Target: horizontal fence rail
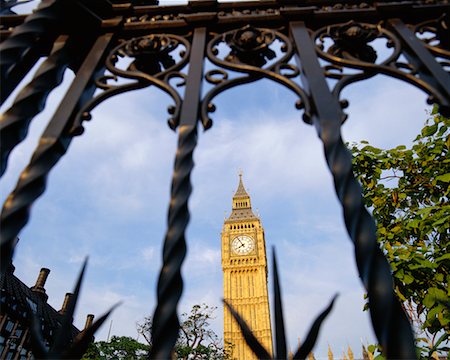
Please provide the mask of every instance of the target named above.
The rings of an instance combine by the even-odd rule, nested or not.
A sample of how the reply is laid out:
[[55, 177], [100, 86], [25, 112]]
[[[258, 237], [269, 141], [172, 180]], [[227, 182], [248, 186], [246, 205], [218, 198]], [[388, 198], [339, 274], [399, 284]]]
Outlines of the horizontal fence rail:
[[[65, 71], [74, 71], [75, 77], [43, 133], [34, 154], [2, 208], [1, 217], [1, 271], [5, 272], [12, 260], [17, 238], [29, 219], [33, 205], [45, 192], [50, 173], [67, 151], [73, 139], [83, 134], [83, 122], [92, 118], [91, 111], [104, 101], [126, 92], [153, 86], [169, 95], [173, 103], [168, 109], [168, 127], [179, 134], [174, 166], [166, 236], [164, 240], [163, 261], [157, 288], [158, 303], [154, 313], [153, 344], [150, 357], [156, 359], [170, 359], [178, 335], [179, 325], [177, 310], [184, 285], [180, 270], [186, 255], [186, 230], [189, 220], [188, 204], [192, 189], [190, 179], [194, 167], [193, 153], [196, 148], [199, 122], [205, 130], [213, 128], [216, 96], [229, 89], [263, 79], [274, 81], [292, 91], [297, 98], [296, 107], [300, 111], [303, 121], [316, 127], [343, 211], [346, 228], [355, 248], [355, 258], [361, 280], [368, 294], [372, 325], [386, 357], [390, 359], [415, 359], [415, 342], [408, 318], [394, 294], [391, 269], [377, 243], [375, 222], [364, 206], [360, 186], [352, 171], [351, 156], [341, 137], [341, 126], [347, 117], [344, 110], [348, 103], [340, 97], [346, 86], [380, 74], [398, 79], [426, 92], [429, 104], [436, 103], [443, 115], [450, 116], [450, 47], [448, 33], [450, 22], [450, 5], [444, 0], [341, 2], [312, 0], [307, 2], [291, 0], [222, 3], [212, 0], [191, 1], [187, 5], [163, 6], [156, 1], [94, 0], [44, 0], [29, 16], [1, 15], [0, 41], [1, 102], [6, 101], [21, 80], [39, 60], [43, 60], [31, 81], [18, 91], [16, 97], [0, 118], [1, 154], [1, 176], [7, 170], [9, 153], [26, 138], [32, 119], [45, 108], [47, 96], [61, 83]], [[391, 50], [387, 57], [381, 59], [370, 43], [377, 39], [383, 39]], [[205, 59], [212, 63], [213, 69], [205, 70]], [[280, 334], [279, 350], [284, 342], [284, 330]], [[201, 92], [207, 82], [210, 90]], [[329, 80], [336, 80], [332, 88]]]

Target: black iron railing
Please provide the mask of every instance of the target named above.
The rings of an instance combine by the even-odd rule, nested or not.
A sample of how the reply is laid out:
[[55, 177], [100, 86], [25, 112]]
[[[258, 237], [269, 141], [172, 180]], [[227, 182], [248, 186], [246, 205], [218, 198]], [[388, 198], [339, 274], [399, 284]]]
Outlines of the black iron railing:
[[[163, 262], [158, 284], [158, 303], [154, 314], [152, 359], [168, 359], [177, 338], [179, 322], [176, 313], [183, 282], [180, 271], [186, 252], [185, 232], [189, 219], [188, 203], [191, 192], [190, 176], [194, 167], [192, 156], [196, 146], [198, 121], [206, 129], [211, 128], [215, 96], [230, 88], [265, 78], [286, 86], [298, 97], [297, 108], [303, 112], [303, 121], [316, 127], [343, 211], [348, 233], [354, 244], [359, 274], [368, 294], [372, 324], [379, 342], [390, 360], [415, 358], [414, 340], [407, 317], [395, 297], [390, 267], [377, 244], [375, 223], [363, 205], [360, 186], [352, 172], [351, 155], [342, 140], [340, 129], [346, 116], [343, 110], [347, 105], [340, 95], [347, 85], [381, 74], [399, 79], [427, 92], [430, 103], [438, 103], [441, 114], [450, 115], [449, 35], [450, 7], [446, 0], [340, 2], [329, 0], [270, 0], [262, 2], [219, 3], [214, 0], [198, 0], [182, 6], [158, 6], [155, 1], [95, 0], [43, 0], [37, 11], [26, 17], [7, 15], [1, 16], [0, 43], [1, 97], [2, 104], [38, 59], [46, 58], [32, 80], [23, 89], [2, 116], [0, 124], [1, 146], [1, 175], [5, 171], [11, 150], [25, 138], [31, 121], [44, 108], [47, 95], [60, 83], [64, 70], [71, 69], [76, 75], [54, 115], [49, 121], [30, 162], [3, 206], [1, 217], [1, 264], [3, 273], [12, 259], [16, 239], [28, 221], [32, 205], [45, 191], [49, 173], [65, 153], [73, 139], [83, 133], [83, 122], [91, 118], [90, 111], [107, 98], [152, 85], [167, 93], [174, 103], [169, 109], [169, 127], [178, 132], [179, 140], [176, 154], [166, 237], [164, 241]], [[370, 42], [382, 38], [393, 51], [385, 60], [379, 60]], [[172, 83], [174, 78], [181, 79], [185, 95]], [[202, 96], [202, 85], [207, 82], [213, 86]], [[204, 70], [205, 58], [213, 64], [213, 69]], [[329, 79], [338, 80], [332, 89], [329, 84]], [[431, 37], [418, 37], [423, 31]], [[95, 89], [103, 90], [94, 96]], [[122, 78], [129, 82], [115, 81]], [[223, 54], [223, 46], [229, 50]]]

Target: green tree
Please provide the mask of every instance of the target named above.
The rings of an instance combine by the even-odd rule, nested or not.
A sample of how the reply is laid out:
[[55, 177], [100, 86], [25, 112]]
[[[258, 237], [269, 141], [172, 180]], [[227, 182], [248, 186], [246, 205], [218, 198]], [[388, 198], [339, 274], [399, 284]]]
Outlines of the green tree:
[[[191, 359], [225, 360], [229, 358], [228, 351], [224, 348], [220, 339], [210, 327], [210, 320], [214, 318], [214, 312], [217, 307], [210, 307], [205, 304], [200, 305], [194, 305], [189, 313], [182, 313], [181, 318], [180, 333], [175, 348], [175, 357], [180, 360]], [[152, 317], [145, 317], [143, 322], [137, 324], [137, 332], [142, 335], [150, 347], [152, 344], [151, 334], [152, 324]]]
[[450, 299], [449, 276], [450, 266], [449, 240], [450, 208], [449, 200], [450, 188], [450, 119], [440, 116], [435, 108], [431, 114], [420, 134], [414, 140], [411, 148], [400, 146], [386, 150], [376, 148], [364, 141], [351, 145], [355, 173], [362, 184], [365, 203], [376, 220], [377, 224], [379, 242], [392, 267], [395, 291], [414, 325], [421, 356], [430, 358], [436, 350], [447, 351], [450, 338]]
[[108, 341], [100, 341], [91, 344], [81, 360], [93, 359], [98, 360], [143, 360], [147, 358], [149, 349], [149, 346], [141, 343], [131, 337], [121, 336], [114, 336]]

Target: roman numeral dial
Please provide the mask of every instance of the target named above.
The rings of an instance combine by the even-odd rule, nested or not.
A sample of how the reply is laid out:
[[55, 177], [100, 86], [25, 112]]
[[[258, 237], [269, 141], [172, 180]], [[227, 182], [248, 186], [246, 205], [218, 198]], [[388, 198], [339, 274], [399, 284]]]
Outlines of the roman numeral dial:
[[246, 255], [250, 253], [254, 250], [255, 246], [255, 243], [252, 237], [245, 235], [241, 235], [234, 238], [231, 243], [231, 247], [234, 253], [238, 255]]

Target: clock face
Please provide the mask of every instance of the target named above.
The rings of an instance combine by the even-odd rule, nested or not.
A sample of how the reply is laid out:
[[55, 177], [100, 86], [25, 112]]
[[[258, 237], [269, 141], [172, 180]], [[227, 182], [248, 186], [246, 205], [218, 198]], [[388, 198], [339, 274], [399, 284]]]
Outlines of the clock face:
[[254, 241], [250, 236], [245, 235], [241, 235], [236, 237], [232, 240], [231, 245], [233, 252], [238, 255], [246, 255], [253, 251], [255, 246], [255, 242]]

